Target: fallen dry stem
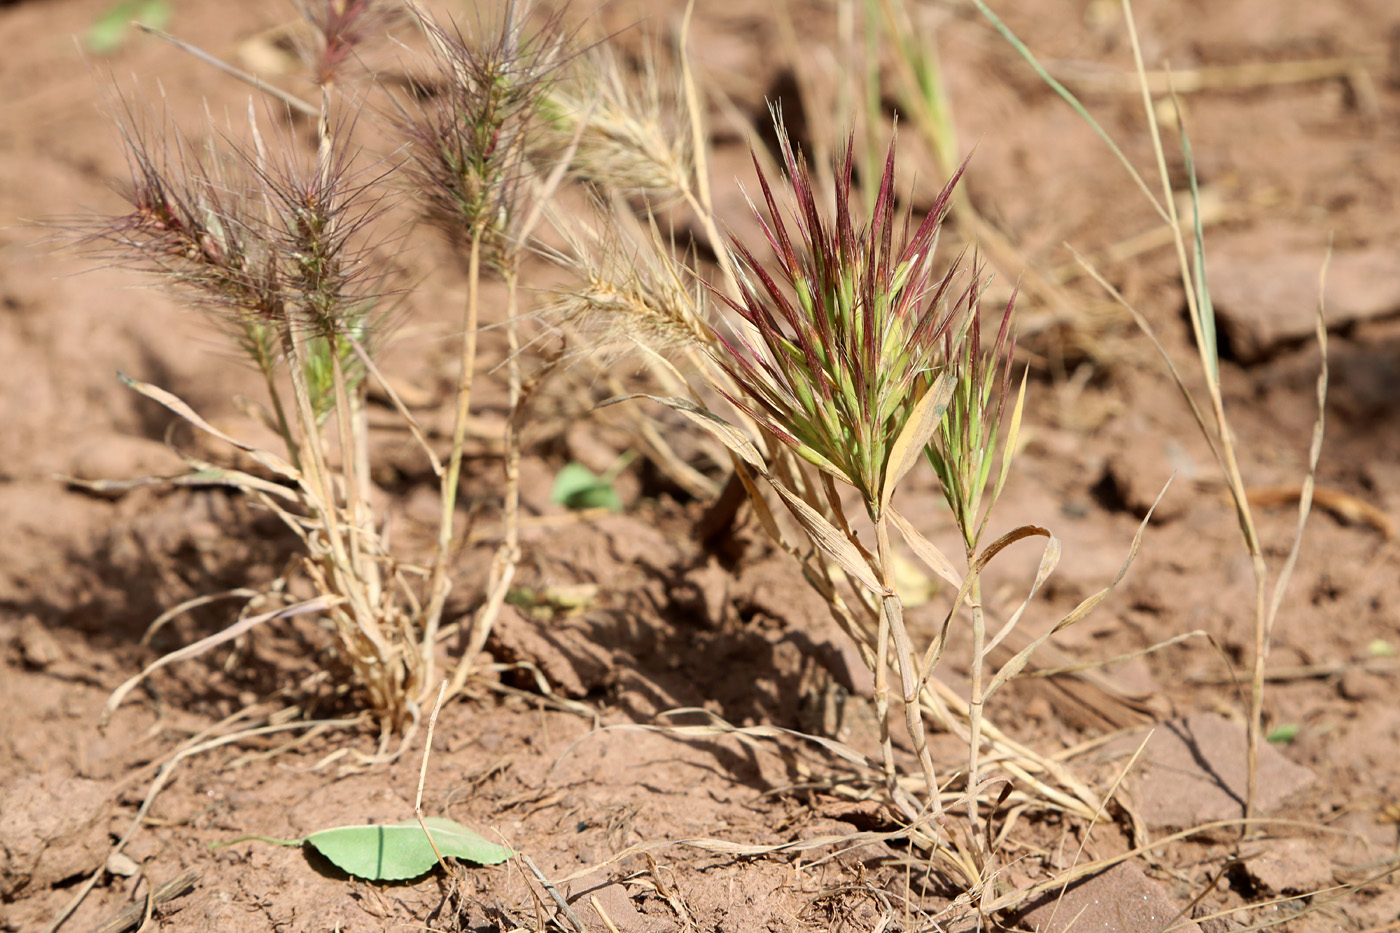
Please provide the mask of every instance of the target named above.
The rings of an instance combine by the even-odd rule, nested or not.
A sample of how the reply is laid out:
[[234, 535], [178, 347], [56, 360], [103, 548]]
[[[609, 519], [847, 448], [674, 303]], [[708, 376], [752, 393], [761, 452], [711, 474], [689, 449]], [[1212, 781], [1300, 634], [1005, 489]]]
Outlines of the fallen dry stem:
[[447, 692], [447, 684], [445, 680], [440, 686], [428, 723], [415, 800], [414, 813], [419, 824], [430, 843], [439, 864], [446, 873], [450, 870], [446, 862], [425, 822], [422, 811], [422, 800], [428, 766], [431, 754], [435, 726]]

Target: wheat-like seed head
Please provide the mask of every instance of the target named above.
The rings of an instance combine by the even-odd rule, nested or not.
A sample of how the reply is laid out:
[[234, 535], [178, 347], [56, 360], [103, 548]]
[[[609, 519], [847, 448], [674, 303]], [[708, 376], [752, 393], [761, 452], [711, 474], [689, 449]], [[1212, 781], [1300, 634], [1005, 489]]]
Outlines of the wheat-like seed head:
[[668, 85], [659, 78], [655, 53], [644, 56], [640, 74], [630, 77], [616, 55], [607, 46], [597, 46], [580, 56], [571, 72], [571, 80], [559, 84], [549, 96], [536, 151], [541, 159], [565, 150], [575, 138], [579, 140], [571, 168], [577, 176], [610, 192], [675, 194], [689, 188], [694, 170], [689, 133], [684, 131], [681, 88], [673, 83]]
[[[287, 154], [272, 160], [258, 147], [235, 142], [209, 125], [206, 144], [195, 144], [166, 119], [122, 101], [117, 123], [132, 177], [125, 193], [130, 212], [87, 224], [82, 243], [116, 264], [155, 274], [219, 320], [244, 327], [292, 327], [330, 338], [352, 327], [363, 336], [363, 312], [382, 292], [383, 282], [371, 257], [379, 248], [366, 235], [385, 208], [377, 189], [383, 176], [355, 169], [356, 152], [340, 146], [327, 161], [303, 159]], [[347, 136], [351, 131], [349, 120], [335, 131]]]
[[305, 24], [304, 29], [293, 31], [290, 36], [296, 51], [317, 84], [324, 87], [345, 80], [351, 64], [357, 61], [364, 47], [386, 34], [390, 27], [408, 18], [408, 11], [396, 0], [295, 0]]
[[600, 226], [584, 228], [555, 221], [565, 236], [568, 250], [550, 253], [556, 263], [571, 272], [575, 282], [560, 291], [545, 313], [587, 336], [589, 352], [616, 359], [641, 345], [660, 352], [710, 345], [713, 333], [706, 322], [704, 289], [694, 274], [675, 259], [674, 244], [665, 243], [654, 221], [649, 223], [643, 236], [630, 234], [619, 225], [620, 214], [600, 212]]

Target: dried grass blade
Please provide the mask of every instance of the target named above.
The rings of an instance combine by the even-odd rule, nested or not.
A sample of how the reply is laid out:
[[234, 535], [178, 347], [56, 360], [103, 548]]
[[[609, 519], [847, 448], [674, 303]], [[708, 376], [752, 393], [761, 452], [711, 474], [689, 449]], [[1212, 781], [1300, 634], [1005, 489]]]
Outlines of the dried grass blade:
[[154, 385], [137, 380], [123, 373], [118, 373], [118, 377], [123, 384], [163, 406], [201, 430], [247, 453], [259, 464], [286, 478], [299, 483], [302, 477], [300, 473], [284, 460], [271, 453], [239, 441], [210, 424], [193, 410], [188, 404], [171, 393]]
[[1330, 264], [1331, 250], [1330, 246], [1319, 276], [1319, 294], [1316, 324], [1317, 337], [1321, 359], [1316, 385], [1316, 394], [1318, 410], [1310, 445], [1308, 467], [1299, 496], [1297, 527], [1289, 554], [1279, 572], [1269, 608], [1268, 629], [1271, 633], [1300, 552], [1303, 536], [1312, 506], [1318, 464], [1321, 452], [1325, 428], [1325, 406], [1329, 379], [1328, 348], [1324, 300], [1327, 269]]
[[810, 505], [779, 482], [771, 482], [772, 487], [779, 493], [796, 519], [811, 538], [815, 546], [838, 565], [853, 579], [858, 581], [876, 595], [886, 595], [886, 588], [879, 580], [857, 547], [831, 523]]
[[[1209, 632], [1198, 629], [1179, 634], [1137, 650], [1107, 658], [1089, 660], [1077, 663], [1048, 668], [1040, 668], [1024, 675], [1027, 677], [1042, 678], [1050, 678], [1119, 665], [1195, 638], [1210, 638]], [[1149, 696], [1153, 694], [1140, 694], [1140, 696]]]
[[853, 847], [865, 844], [887, 842], [906, 838], [911, 834], [909, 829], [899, 829], [887, 832], [864, 831], [822, 836], [771, 845], [748, 845], [714, 838], [696, 837], [637, 843], [618, 852], [601, 862], [577, 870], [556, 880], [555, 884], [565, 884], [594, 874], [605, 867], [636, 855], [672, 846], [687, 846], [705, 851], [737, 856], [755, 856], [783, 852], [802, 852], [834, 845], [845, 845]]
[[778, 524], [774, 515], [766, 499], [762, 496], [753, 479], [745, 468], [736, 465], [735, 474], [739, 479], [744, 488], [754, 512], [765, 531], [773, 540], [786, 549], [790, 547]]
[[[1021, 603], [992, 638], [987, 641], [983, 651], [990, 651], [999, 645], [1013, 630], [1028, 607], [1031, 601], [1058, 564], [1062, 550], [1059, 540], [1052, 535], [1047, 541], [1034, 579], [1026, 595]], [[990, 687], [985, 693], [992, 692]]]
[[1118, 289], [1106, 280], [1094, 265], [1070, 245], [1064, 244], [1087, 274], [1130, 314], [1139, 328], [1152, 343], [1189, 408], [1211, 450], [1212, 454], [1224, 473], [1228, 474], [1225, 457], [1218, 444], [1215, 434], [1170, 355], [1161, 343], [1151, 325], [1137, 308], [1128, 302]]
[[1012, 544], [1029, 537], [1040, 536], [1048, 538], [1055, 543], [1057, 549], [1055, 561], [1051, 563], [1049, 571], [1043, 568], [1038, 573], [1037, 579], [1043, 582], [1043, 576], [1047, 576], [1053, 569], [1058, 560], [1058, 540], [1047, 528], [1026, 524], [1018, 527], [1002, 535], [979, 554], [972, 567], [972, 574], [980, 573], [997, 554]]
[[164, 656], [149, 665], [142, 671], [125, 682], [114, 691], [104, 706], [99, 719], [99, 728], [106, 725], [112, 713], [130, 692], [154, 671], [171, 663], [197, 656], [213, 647], [231, 640], [263, 623], [329, 609], [346, 601], [344, 597], [323, 595], [301, 603], [237, 621], [223, 630]]
[[886, 513], [911, 549], [934, 573], [955, 587], [961, 588], [964, 581], [949, 559], [931, 542], [924, 536], [897, 510], [889, 508]]
[[289, 487], [261, 479], [240, 471], [222, 468], [206, 463], [189, 473], [175, 476], [146, 476], [123, 480], [93, 480], [56, 473], [55, 479], [68, 485], [100, 494], [117, 494], [152, 486], [166, 487], [177, 486], [195, 487], [210, 486], [225, 486], [242, 490], [251, 489], [279, 497], [291, 502], [301, 501]]
[[[1395, 523], [1383, 509], [1359, 497], [1338, 489], [1314, 484], [1312, 491], [1313, 506], [1327, 510], [1344, 524], [1366, 524], [1387, 540], [1394, 538], [1397, 532]], [[1288, 486], [1252, 487], [1247, 490], [1247, 499], [1250, 505], [1265, 507], [1299, 503], [1303, 494], [1303, 488], [1300, 484]]]
[[138, 643], [143, 647], [148, 645], [155, 634], [172, 619], [192, 610], [224, 599], [239, 598], [251, 600], [261, 596], [260, 592], [245, 588], [237, 588], [222, 592], [203, 595], [187, 600], [164, 612], [150, 624]]
[[1136, 556], [1144, 533], [1153, 511], [1171, 484], [1170, 478], [1137, 528], [1127, 556], [1114, 580], [1102, 589], [1084, 600], [1073, 610], [1014, 656], [997, 672], [986, 691], [988, 695], [1022, 671], [1036, 650], [1054, 634], [1081, 620], [1101, 604], [1123, 579]]
[[[1059, 556], [1059, 542], [1048, 529], [1038, 526], [1024, 525], [1006, 533], [985, 548], [972, 564], [955, 597], [946, 615], [941, 629], [944, 634], [932, 642], [925, 652], [921, 667], [921, 680], [928, 679], [940, 657], [946, 642], [946, 634], [954, 617], [990, 560], [1008, 546], [1027, 537], [1043, 536], [1053, 541], [1054, 549], [1048, 544], [1041, 560], [1037, 576], [1036, 589], [1054, 568]], [[996, 640], [1005, 636], [1005, 627]]]
[[1188, 134], [1185, 128], [1179, 101], [1173, 91], [1172, 102], [1176, 112], [1184, 161], [1188, 176], [1191, 197], [1193, 246], [1192, 261], [1193, 283], [1197, 298], [1196, 314], [1198, 319], [1202, 358], [1207, 365], [1210, 381], [1219, 383], [1219, 357], [1215, 313], [1206, 278], [1206, 267], [1205, 244], [1199, 183]]
[[640, 393], [610, 398], [599, 403], [596, 407], [601, 408], [636, 398], [646, 398], [666, 405], [704, 429], [719, 440], [729, 449], [762, 474], [767, 476], [767, 467], [756, 447], [738, 428], [708, 411], [685, 399], [677, 397], [661, 397]]

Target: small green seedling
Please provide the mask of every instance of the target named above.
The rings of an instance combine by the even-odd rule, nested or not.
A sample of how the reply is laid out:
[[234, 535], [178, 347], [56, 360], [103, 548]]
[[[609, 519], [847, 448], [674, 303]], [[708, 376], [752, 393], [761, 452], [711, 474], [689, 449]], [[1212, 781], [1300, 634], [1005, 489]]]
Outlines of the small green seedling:
[[1301, 729], [1300, 725], [1293, 723], [1284, 723], [1277, 726], [1267, 734], [1266, 741], [1272, 744], [1290, 744], [1297, 736]]
[[509, 848], [492, 843], [470, 829], [444, 817], [427, 817], [423, 820], [432, 834], [431, 842], [416, 819], [388, 825], [351, 825], [318, 831], [302, 839], [286, 840], [257, 835], [250, 835], [210, 846], [216, 848], [251, 840], [257, 840], [287, 846], [310, 845], [337, 867], [355, 877], [372, 881], [396, 881], [416, 878], [430, 871], [438, 860], [433, 844], [442, 855], [485, 865], [502, 863], [514, 853]]
[[84, 35], [84, 44], [88, 50], [96, 54], [105, 55], [115, 53], [124, 45], [130, 33], [130, 26], [135, 22], [156, 29], [165, 29], [171, 17], [171, 5], [165, 0], [122, 0], [108, 6], [93, 22]]
[[601, 475], [595, 474], [587, 467], [577, 462], [571, 462], [564, 466], [556, 476], [551, 493], [551, 501], [573, 510], [604, 508], [613, 513], [620, 513], [623, 509], [623, 503], [613, 484], [616, 478], [634, 457], [631, 453], [621, 456], [616, 463]]

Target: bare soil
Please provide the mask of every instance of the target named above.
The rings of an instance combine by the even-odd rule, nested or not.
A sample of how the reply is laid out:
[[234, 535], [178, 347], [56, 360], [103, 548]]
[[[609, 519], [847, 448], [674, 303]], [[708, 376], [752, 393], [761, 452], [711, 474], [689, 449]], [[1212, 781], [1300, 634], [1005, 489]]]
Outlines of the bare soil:
[[[1333, 901], [1334, 887], [1385, 873], [1400, 841], [1400, 708], [1396, 702], [1400, 615], [1394, 526], [1400, 495], [1400, 16], [1389, 0], [1160, 3], [1139, 12], [1148, 65], [1219, 79], [1215, 66], [1351, 59], [1321, 78], [1264, 68], [1248, 86], [1186, 88], [1185, 108], [1203, 186], [1223, 207], [1208, 233], [1226, 326], [1225, 394], [1271, 561], [1287, 556], [1314, 418], [1318, 351], [1305, 323], [1329, 241], [1343, 270], [1327, 294], [1336, 308], [1320, 498], [1278, 617], [1265, 726], [1297, 734], [1266, 749], [1260, 795], [1272, 823], [1242, 851], [1224, 828], [1173, 844], [1000, 919], [1023, 929], [1157, 931], [1195, 916], [1209, 933], [1277, 919], [1296, 931], [1396, 929], [1400, 890], [1387, 876]], [[160, 673], [98, 730], [97, 716], [111, 690], [153, 658], [227, 624], [227, 604], [203, 607], [139, 644], [149, 621], [183, 599], [273, 580], [293, 554], [277, 523], [224, 490], [148, 488], [100, 497], [61, 477], [121, 478], [175, 471], [168, 414], [120, 387], [118, 369], [171, 390], [216, 423], [248, 426], [237, 402], [259, 386], [195, 313], [74, 251], [57, 251], [33, 220], [117, 209], [125, 165], [101, 100], [114, 82], [165, 100], [177, 120], [246, 111], [246, 89], [153, 39], [135, 38], [113, 57], [84, 59], [73, 42], [106, 7], [105, 0], [29, 0], [0, 6], [0, 518], [0, 928], [38, 931], [60, 912], [126, 829], [173, 748], [253, 703], [265, 711], [318, 668], [322, 643], [314, 623], [293, 623]], [[569, 459], [604, 468], [630, 441], [589, 409], [602, 391], [582, 366], [545, 383], [527, 448], [524, 588], [590, 594], [581, 612], [543, 603], [507, 611], [489, 648], [498, 660], [537, 665], [555, 693], [511, 671], [441, 713], [424, 806], [503, 839], [532, 858], [587, 930], [603, 930], [593, 896], [620, 931], [975, 929], [972, 919], [937, 914], [951, 894], [909, 849], [877, 837], [895, 826], [878, 806], [834, 794], [818, 779], [840, 763], [779, 753], [801, 745], [657, 732], [669, 709], [699, 707], [735, 725], [828, 731], [861, 750], [873, 749], [858, 663], [793, 564], [742, 527], [736, 548], [712, 553], [693, 533], [700, 510], [639, 460], [618, 482], [628, 507], [618, 516], [572, 516], [548, 500], [553, 474]], [[1120, 658], [1187, 632], [1195, 637], [1104, 670], [1117, 701], [1066, 677], [1018, 682], [990, 712], [1015, 738], [1049, 753], [1105, 738], [1070, 764], [1106, 792], [1155, 722], [1157, 729], [1120, 792], [1149, 835], [1242, 815], [1243, 727], [1254, 601], [1250, 564], [1208, 450], [1151, 347], [1087, 280], [1066, 273], [1072, 313], [1024, 301], [1022, 326], [1033, 372], [1028, 439], [993, 528], [1029, 522], [1053, 528], [1065, 547], [1061, 568], [1025, 623], [1033, 633], [1115, 576], [1145, 508], [1175, 473], [1130, 574], [1101, 611], [1053, 640], [1065, 663]], [[304, 851], [251, 843], [208, 849], [247, 832], [289, 838], [345, 823], [401, 821], [412, 814], [421, 742], [390, 765], [364, 765], [377, 737], [366, 730], [291, 731], [213, 749], [181, 762], [130, 843], [66, 925], [95, 930], [149, 890], [193, 869], [194, 889], [157, 908], [145, 930], [506, 930], [569, 922], [520, 861], [390, 885], [358, 882]], [[1111, 253], [1156, 221], [1106, 149], [963, 3], [920, 9], [937, 21], [974, 203], [1044, 275], [1069, 266], [1065, 241], [1089, 255], [1158, 328], [1172, 357], [1193, 362], [1171, 250]], [[820, 126], [795, 94], [794, 47], [808, 75], [830, 76], [841, 55], [835, 13], [824, 3], [790, 0], [796, 47], [763, 3], [697, 3], [693, 40], [699, 74], [733, 106], [715, 113], [717, 203], [743, 226], [737, 184], [751, 175], [734, 112], [761, 127], [765, 97], [781, 99], [794, 125]], [[1105, 75], [1084, 100], [1144, 170], [1151, 161], [1140, 100], [1111, 82], [1132, 67], [1117, 4], [1041, 0], [1005, 5], [1009, 23], [1057, 73]], [[427, 230], [412, 230], [399, 263], [417, 281], [384, 368], [420, 390], [427, 423], [449, 419], [453, 332], [466, 281], [449, 247]], [[1117, 810], [1092, 829], [1046, 812], [1025, 815], [1005, 848], [1003, 888], [1027, 887], [1077, 863], [1131, 848], [1132, 828]], [[485, 436], [469, 461], [473, 545], [457, 569], [458, 613], [478, 600], [499, 523], [500, 467]], [[220, 55], [291, 16], [280, 3], [179, 3], [172, 29]], [[385, 437], [383, 494], [406, 539], [431, 534], [435, 481], [395, 436]], [[605, 30], [674, 28], [679, 5], [611, 2], [593, 15]], [[952, 534], [929, 479], [912, 482], [905, 511], [939, 541]], [[1014, 608], [1037, 555], [1013, 553], [988, 591], [993, 607]], [[480, 393], [483, 423], [500, 424], [505, 393], [495, 372]], [[861, 832], [874, 835], [797, 851], [749, 855], [744, 850]], [[333, 721], [355, 711], [330, 683], [310, 716]], [[609, 861], [631, 845], [699, 838], [733, 843], [732, 851], [677, 843]], [[957, 742], [933, 736], [945, 774], [961, 763]], [[967, 646], [956, 644], [942, 676], [959, 684]], [[911, 613], [914, 625], [932, 625], [937, 600]], [[1300, 284], [1250, 299], [1289, 274]]]

